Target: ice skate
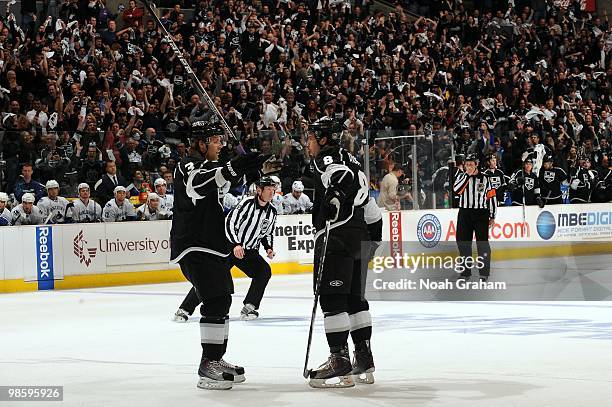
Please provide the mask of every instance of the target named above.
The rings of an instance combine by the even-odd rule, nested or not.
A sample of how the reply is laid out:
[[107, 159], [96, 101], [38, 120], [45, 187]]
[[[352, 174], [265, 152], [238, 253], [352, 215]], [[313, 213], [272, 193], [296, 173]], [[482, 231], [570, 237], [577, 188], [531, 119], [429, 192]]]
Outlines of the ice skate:
[[363, 344], [361, 344], [354, 350], [354, 358], [352, 366], [353, 368], [351, 372], [356, 383], [367, 384], [374, 384], [374, 377], [373, 373], [375, 369], [372, 353], [369, 344], [369, 340]]
[[180, 308], [175, 312], [175, 313], [173, 317], [172, 316], [172, 321], [182, 323], [187, 322], [189, 318], [189, 314], [184, 310]]
[[211, 360], [203, 357], [198, 370], [199, 380], [197, 386], [198, 388], [214, 390], [226, 390], [232, 388], [234, 381], [234, 376], [226, 371], [226, 368], [223, 367], [220, 361]]
[[234, 375], [234, 383], [242, 383], [246, 380], [244, 375], [245, 371], [243, 367], [231, 364], [223, 359], [219, 360], [219, 364], [222, 370], [227, 373]]
[[241, 311], [240, 316], [241, 320], [251, 320], [256, 319], [259, 317], [259, 313], [255, 310], [255, 306], [251, 304], [245, 304]]
[[314, 388], [342, 388], [356, 386], [351, 375], [352, 368], [347, 347], [346, 347], [337, 352], [331, 353], [327, 361], [316, 369], [310, 371], [310, 378], [309, 385]]

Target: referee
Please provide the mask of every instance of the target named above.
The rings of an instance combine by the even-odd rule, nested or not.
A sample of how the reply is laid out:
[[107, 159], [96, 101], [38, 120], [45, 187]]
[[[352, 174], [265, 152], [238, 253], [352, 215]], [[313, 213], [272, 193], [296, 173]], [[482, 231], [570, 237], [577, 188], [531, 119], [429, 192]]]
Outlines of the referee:
[[[228, 213], [225, 223], [225, 232], [233, 248], [229, 261], [236, 266], [252, 279], [250, 287], [244, 301], [244, 306], [241, 312], [241, 319], [251, 320], [259, 316], [257, 311], [263, 297], [265, 289], [271, 276], [271, 269], [268, 263], [259, 253], [259, 245], [263, 245], [269, 259], [274, 258], [273, 243], [273, 234], [277, 211], [271, 204], [278, 184], [270, 177], [264, 176], [256, 183], [256, 195], [246, 198]], [[172, 319], [177, 322], [185, 322], [200, 302], [192, 287]]]
[[472, 154], [465, 158], [464, 170], [457, 173], [453, 187], [454, 191], [459, 197], [459, 210], [457, 220], [457, 229], [456, 238], [460, 255], [466, 268], [459, 277], [463, 279], [469, 279], [471, 275], [471, 266], [465, 262], [472, 256], [472, 240], [475, 233], [476, 236], [478, 256], [482, 259], [483, 267], [479, 269], [480, 281], [487, 281], [490, 273], [490, 261], [491, 251], [488, 239], [488, 228], [494, 224], [497, 206], [496, 191], [492, 186], [490, 179], [483, 173], [478, 170], [478, 157]]

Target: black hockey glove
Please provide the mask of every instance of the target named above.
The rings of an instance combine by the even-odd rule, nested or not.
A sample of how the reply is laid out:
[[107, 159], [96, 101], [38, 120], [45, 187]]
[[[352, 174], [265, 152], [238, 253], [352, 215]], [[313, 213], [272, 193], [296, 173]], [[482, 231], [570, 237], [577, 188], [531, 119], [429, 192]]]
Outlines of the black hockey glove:
[[516, 180], [516, 185], [519, 186], [523, 186], [525, 183], [525, 178], [523, 177], [517, 177]]
[[[238, 156], [225, 164], [221, 171], [221, 173], [226, 180], [229, 180], [242, 177], [247, 173], [252, 171], [256, 171], [261, 168], [262, 165], [269, 156], [264, 156], [258, 153], [250, 153]], [[264, 159], [261, 157], [267, 157]]]
[[333, 188], [329, 188], [326, 193], [324, 200], [324, 207], [325, 219], [333, 222], [337, 221], [339, 214], [341, 205], [342, 205], [345, 199], [345, 196], [343, 192], [339, 190]]
[[539, 208], [544, 208], [545, 204], [545, 203], [543, 199], [539, 194], [535, 199], [537, 204], [538, 204]]

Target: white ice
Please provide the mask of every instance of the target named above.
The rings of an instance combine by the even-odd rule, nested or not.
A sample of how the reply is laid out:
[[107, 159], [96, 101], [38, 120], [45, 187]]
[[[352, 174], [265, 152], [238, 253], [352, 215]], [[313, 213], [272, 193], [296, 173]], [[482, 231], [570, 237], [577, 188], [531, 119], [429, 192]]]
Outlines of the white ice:
[[[374, 324], [373, 348], [376, 364], [376, 383], [343, 390], [311, 389], [301, 377], [311, 306], [311, 275], [273, 276], [262, 305], [260, 320], [242, 322], [236, 319], [249, 279], [237, 279], [233, 305], [229, 350], [225, 360], [246, 366], [247, 382], [229, 391], [207, 391], [196, 388], [200, 352], [198, 318], [194, 317], [185, 325], [169, 321], [190, 286], [184, 283], [0, 295], [0, 385], [64, 385], [64, 403], [36, 403], [31, 405], [94, 406], [309, 406], [471, 406], [499, 407], [504, 406], [609, 406], [612, 398], [612, 302], [520, 303], [448, 303], [376, 302], [371, 304]], [[321, 363], [328, 355], [319, 311], [310, 366]]]

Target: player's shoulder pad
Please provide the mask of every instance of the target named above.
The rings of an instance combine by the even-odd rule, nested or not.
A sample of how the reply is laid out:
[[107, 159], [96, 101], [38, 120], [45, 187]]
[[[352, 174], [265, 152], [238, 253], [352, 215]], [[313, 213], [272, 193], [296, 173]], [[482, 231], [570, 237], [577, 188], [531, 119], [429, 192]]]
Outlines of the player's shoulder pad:
[[343, 159], [341, 149], [337, 148], [324, 148], [318, 154], [314, 161], [315, 165], [315, 169], [320, 172], [324, 172], [329, 165], [334, 164], [339, 164], [343, 163]]

